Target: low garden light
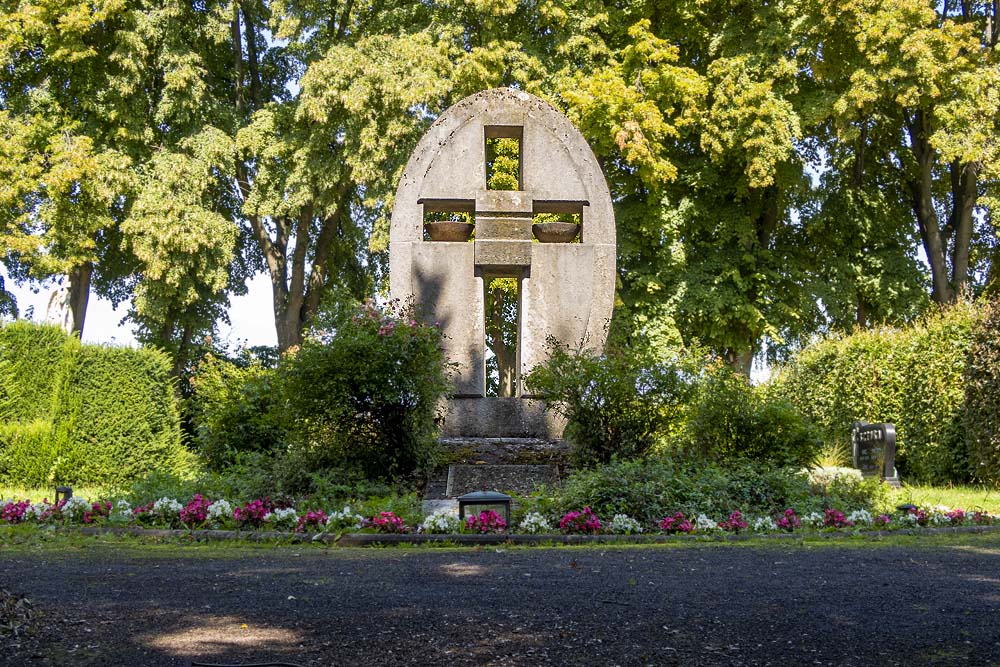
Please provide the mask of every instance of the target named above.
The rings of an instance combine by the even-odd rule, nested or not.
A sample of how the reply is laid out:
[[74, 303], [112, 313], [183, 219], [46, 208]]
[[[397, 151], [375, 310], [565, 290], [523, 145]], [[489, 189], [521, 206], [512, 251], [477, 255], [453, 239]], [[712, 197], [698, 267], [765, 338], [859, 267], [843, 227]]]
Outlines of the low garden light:
[[73, 492], [72, 487], [68, 486], [57, 486], [55, 490], [55, 503], [58, 504], [62, 500], [67, 500], [73, 496]]
[[459, 509], [459, 519], [464, 522], [467, 515], [474, 516], [486, 511], [492, 510], [502, 515], [506, 524], [510, 526], [511, 497], [505, 494], [493, 491], [476, 491], [458, 497]]

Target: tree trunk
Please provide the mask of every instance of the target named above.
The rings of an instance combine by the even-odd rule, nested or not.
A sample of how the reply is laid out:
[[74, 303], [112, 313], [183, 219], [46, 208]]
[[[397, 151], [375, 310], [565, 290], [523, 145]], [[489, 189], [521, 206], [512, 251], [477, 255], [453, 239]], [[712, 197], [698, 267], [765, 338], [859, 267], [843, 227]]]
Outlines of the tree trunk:
[[912, 205], [932, 274], [932, 298], [936, 303], [945, 304], [953, 302], [955, 298], [955, 292], [949, 282], [947, 267], [946, 239], [941, 229], [933, 203], [933, 169], [935, 153], [929, 142], [930, 132], [929, 120], [923, 111], [919, 111], [906, 119], [912, 152], [916, 162], [916, 170], [908, 179]]
[[82, 338], [85, 322], [87, 308], [89, 300], [90, 286], [94, 267], [92, 262], [87, 262], [72, 269], [69, 274], [69, 289], [70, 307], [72, 314], [72, 331]]
[[977, 181], [978, 177], [978, 166], [975, 162], [954, 166], [952, 213], [950, 225], [954, 240], [952, 250], [952, 263], [951, 286], [956, 295], [964, 291], [967, 286], [969, 277], [970, 248], [973, 229], [973, 215], [978, 195]]

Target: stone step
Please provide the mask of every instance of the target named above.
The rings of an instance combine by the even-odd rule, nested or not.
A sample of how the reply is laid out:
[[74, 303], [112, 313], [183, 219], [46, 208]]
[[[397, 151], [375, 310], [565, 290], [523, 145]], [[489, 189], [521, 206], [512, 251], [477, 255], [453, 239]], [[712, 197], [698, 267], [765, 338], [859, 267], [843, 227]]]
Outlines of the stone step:
[[484, 464], [499, 465], [548, 465], [565, 466], [568, 455], [569, 447], [565, 440], [548, 440], [532, 438], [466, 438], [443, 438], [439, 441], [450, 463], [472, 465]]

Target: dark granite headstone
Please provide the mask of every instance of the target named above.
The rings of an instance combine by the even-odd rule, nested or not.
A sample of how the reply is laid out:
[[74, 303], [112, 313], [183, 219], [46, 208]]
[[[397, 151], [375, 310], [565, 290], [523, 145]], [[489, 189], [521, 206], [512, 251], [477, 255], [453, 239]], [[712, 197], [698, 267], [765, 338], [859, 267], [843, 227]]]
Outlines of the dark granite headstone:
[[899, 486], [899, 481], [895, 469], [895, 456], [896, 434], [894, 425], [889, 423], [881, 423], [871, 424], [864, 422], [855, 422], [852, 431], [853, 455], [853, 466], [861, 471], [865, 477], [875, 476], [894, 486]]

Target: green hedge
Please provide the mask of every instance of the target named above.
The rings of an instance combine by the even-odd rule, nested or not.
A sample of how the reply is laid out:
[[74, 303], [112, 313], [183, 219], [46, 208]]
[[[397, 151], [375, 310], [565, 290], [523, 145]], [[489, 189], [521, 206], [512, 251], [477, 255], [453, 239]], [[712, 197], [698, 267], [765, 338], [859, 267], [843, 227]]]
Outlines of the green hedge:
[[189, 474], [195, 467], [194, 457], [182, 444], [180, 415], [167, 356], [156, 350], [81, 345], [55, 327], [18, 322], [0, 329], [0, 371], [4, 371], [10, 391], [0, 399], [0, 408], [6, 407], [0, 418], [0, 481], [12, 485], [38, 486], [57, 483], [105, 485], [121, 484], [153, 471], [182, 475]]
[[850, 335], [832, 335], [806, 348], [774, 379], [775, 388], [819, 425], [828, 444], [849, 443], [851, 424], [857, 420], [894, 423], [897, 431], [897, 469], [908, 480], [932, 483], [962, 482], [970, 479], [970, 467], [964, 429], [965, 371], [974, 328], [981, 317], [976, 304], [961, 303], [929, 315], [906, 329], [877, 329], [860, 331]]
[[966, 402], [965, 425], [973, 479], [982, 482], [1000, 483], [1000, 301], [994, 301], [985, 307], [983, 317], [973, 333], [973, 340], [965, 373], [965, 398]]
[[55, 390], [60, 380], [65, 374], [67, 362], [79, 345], [79, 341], [56, 326], [19, 321], [0, 327], [0, 370], [3, 374], [4, 396], [0, 396], [0, 421], [30, 422], [50, 418], [55, 406]]

